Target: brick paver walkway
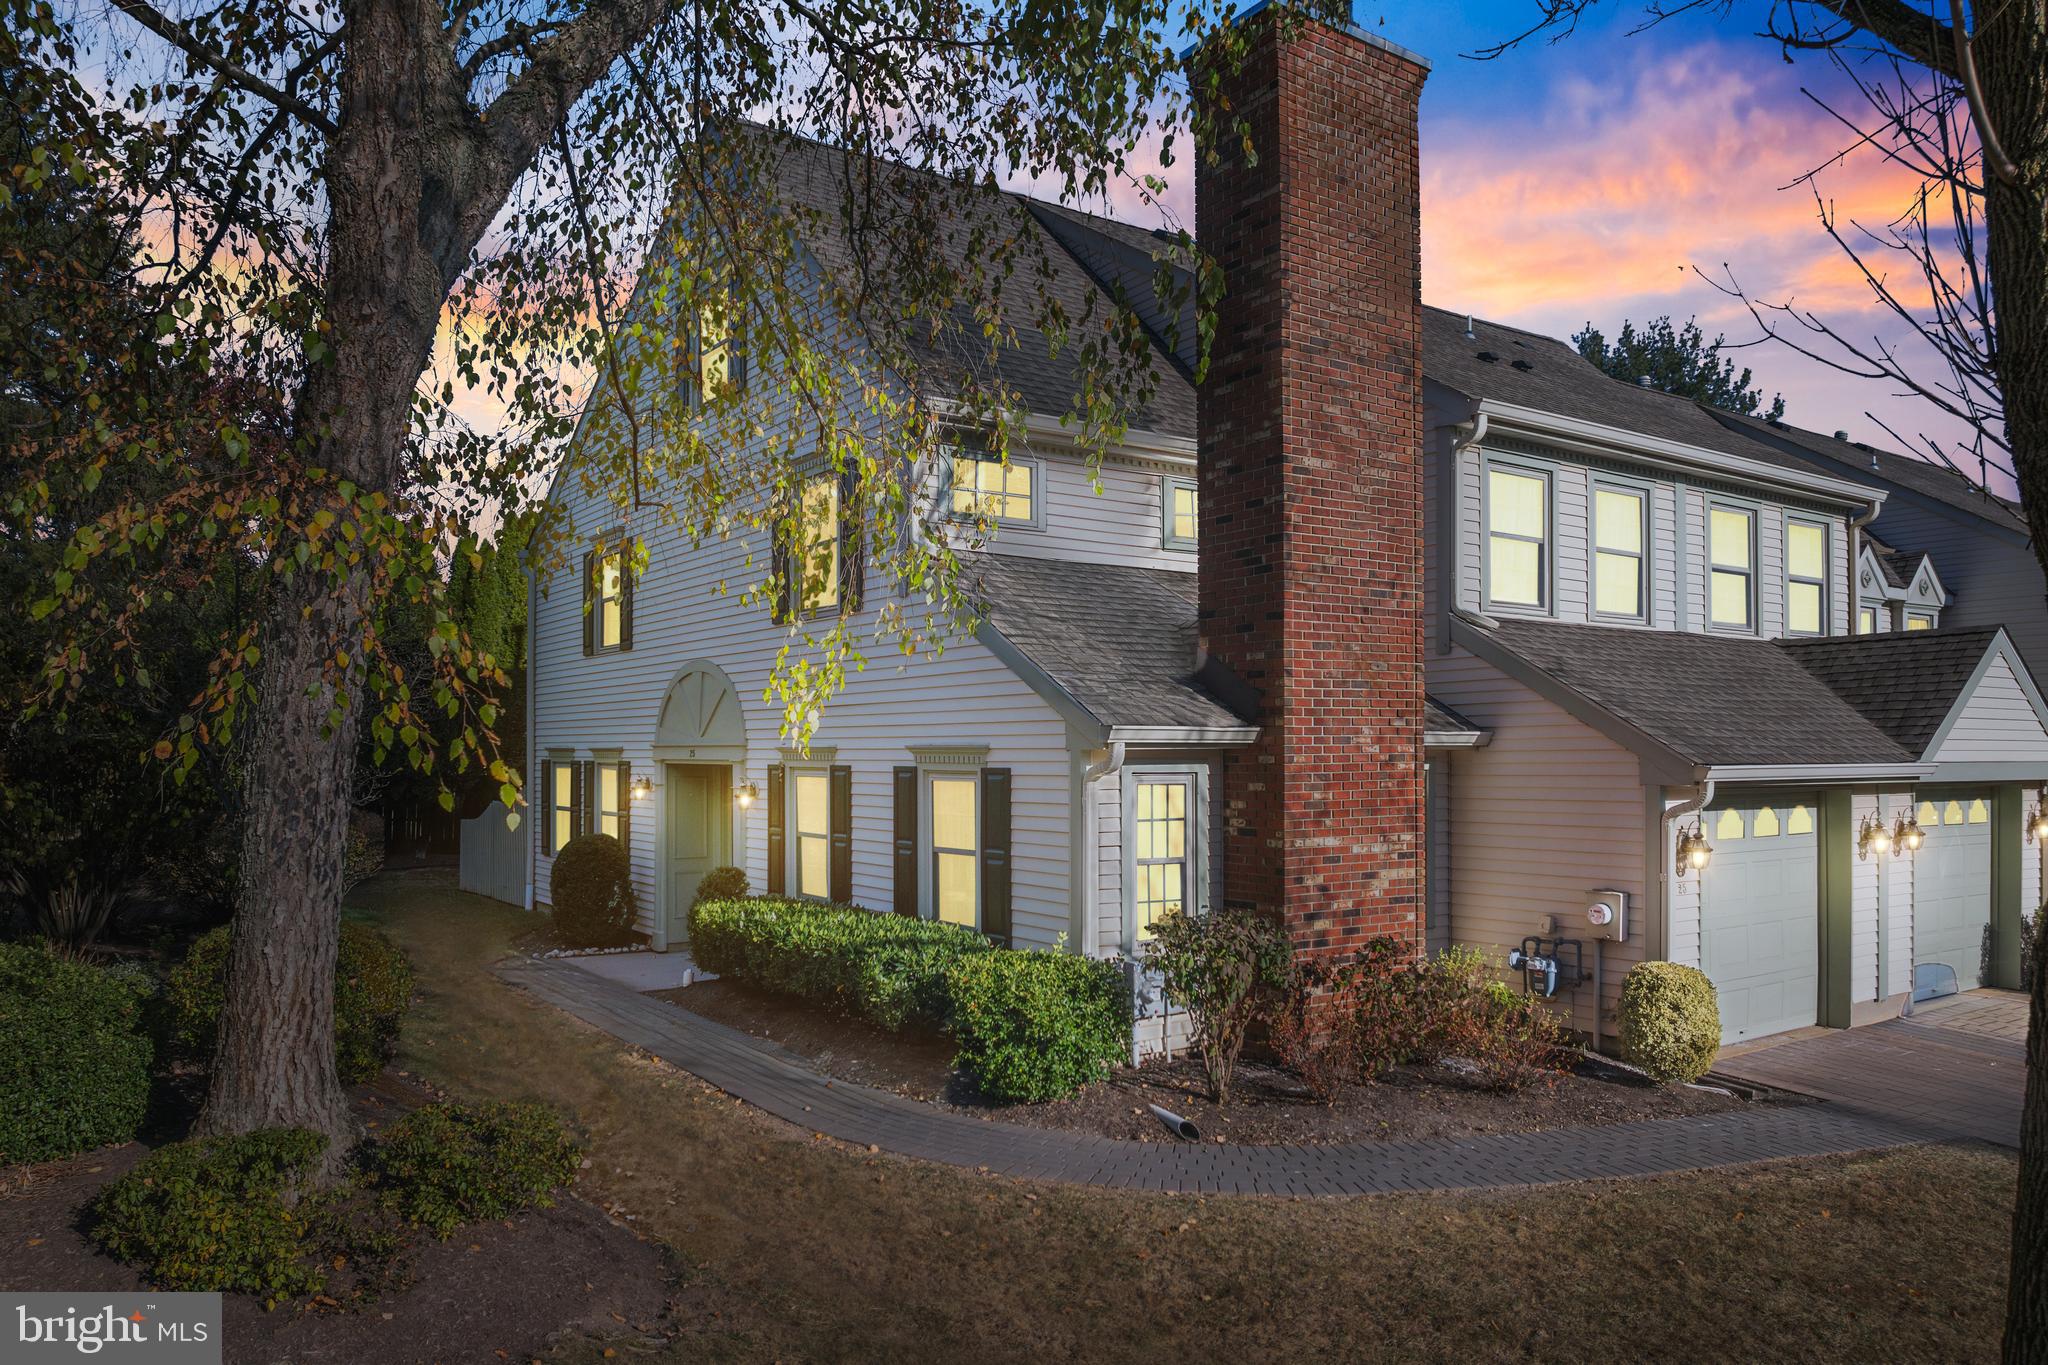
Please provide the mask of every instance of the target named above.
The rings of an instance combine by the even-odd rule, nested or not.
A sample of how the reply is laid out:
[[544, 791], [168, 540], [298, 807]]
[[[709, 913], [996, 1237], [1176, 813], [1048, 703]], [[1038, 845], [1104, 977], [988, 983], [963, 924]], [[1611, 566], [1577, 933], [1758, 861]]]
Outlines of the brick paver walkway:
[[1414, 1142], [1320, 1146], [1147, 1143], [1008, 1125], [934, 1108], [893, 1094], [823, 1076], [777, 1046], [565, 964], [525, 959], [499, 968], [501, 976], [562, 1010], [789, 1122], [849, 1143], [1005, 1175], [1147, 1190], [1246, 1194], [1329, 1195], [1508, 1187], [1602, 1178], [1647, 1176], [1782, 1158], [1835, 1154], [1936, 1140], [1946, 1134], [1818, 1104], [1581, 1128]]

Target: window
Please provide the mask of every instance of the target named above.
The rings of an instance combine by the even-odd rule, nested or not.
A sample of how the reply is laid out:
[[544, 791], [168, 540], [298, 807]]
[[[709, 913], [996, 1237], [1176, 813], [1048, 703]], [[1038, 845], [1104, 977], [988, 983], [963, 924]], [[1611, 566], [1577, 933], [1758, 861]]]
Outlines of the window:
[[933, 885], [933, 909], [937, 920], [978, 928], [980, 904], [979, 776], [947, 774], [928, 777]]
[[723, 391], [743, 389], [746, 381], [745, 359], [732, 323], [737, 309], [737, 301], [730, 297], [718, 297], [715, 293], [699, 304], [691, 340], [693, 351], [689, 377], [694, 389], [692, 400], [698, 406], [718, 398]]
[[1908, 631], [1919, 631], [1932, 629], [1935, 624], [1935, 614], [1927, 611], [1907, 610], [1904, 628]]
[[1489, 467], [1487, 484], [1488, 566], [1488, 599], [1497, 604], [1542, 608], [1548, 606], [1547, 540], [1550, 482], [1547, 475], [1502, 467]]
[[595, 563], [592, 603], [594, 642], [598, 649], [618, 649], [624, 643], [624, 598], [625, 552], [620, 549], [597, 556]]
[[838, 476], [829, 473], [811, 477], [804, 486], [800, 519], [800, 561], [795, 570], [801, 614], [828, 613], [837, 610], [840, 600], [840, 497]]
[[1915, 822], [1924, 827], [1937, 827], [1942, 823], [1936, 806], [1931, 801], [1922, 801], [1917, 809]]
[[1755, 512], [1744, 509], [1715, 505], [1710, 508], [1710, 563], [1709, 614], [1712, 625], [1747, 630], [1754, 630], [1754, 608]]
[[557, 853], [575, 836], [574, 765], [570, 760], [553, 761], [550, 801], [552, 815], [550, 855]]
[[1597, 614], [1637, 619], [1645, 618], [1644, 562], [1646, 497], [1641, 491], [1596, 485], [1594, 492], [1594, 609]]
[[1134, 937], [1139, 943], [1152, 938], [1152, 926], [1164, 916], [1187, 911], [1191, 879], [1190, 850], [1191, 782], [1186, 777], [1166, 780], [1141, 779], [1135, 783], [1133, 802], [1133, 887]]
[[1032, 461], [1014, 458], [1006, 461], [971, 452], [956, 452], [951, 462], [950, 507], [955, 516], [1011, 525], [1036, 525], [1039, 494], [1037, 465]]
[[1198, 542], [1198, 491], [1195, 481], [1168, 477], [1163, 482], [1164, 547], [1171, 549], [1195, 549]]
[[1753, 824], [1753, 836], [1759, 839], [1777, 837], [1780, 830], [1780, 821], [1775, 809], [1765, 806], [1756, 812]]
[[1785, 828], [1788, 836], [1811, 834], [1814, 830], [1812, 811], [1804, 805], [1796, 805], [1790, 810]]
[[1801, 520], [1789, 520], [1786, 527], [1787, 607], [1787, 631], [1797, 635], [1821, 635], [1827, 631], [1826, 593], [1827, 581], [1828, 531], [1824, 524]]
[[1962, 825], [1965, 821], [1964, 809], [1958, 800], [1949, 800], [1944, 807], [1942, 823], [1951, 826]]
[[1741, 811], [1728, 807], [1720, 812], [1715, 825], [1715, 837], [1724, 840], [1739, 840], [1745, 837], [1744, 820]]
[[1970, 824], [1982, 824], [1988, 822], [1988, 808], [1986, 803], [1980, 799], [1970, 801], [1966, 820]]
[[615, 762], [600, 762], [595, 765], [596, 794], [594, 803], [596, 819], [594, 832], [620, 838], [620, 813], [624, 806], [625, 796], [623, 779], [625, 770], [622, 764]]
[[791, 773], [792, 828], [794, 848], [795, 890], [798, 895], [823, 900], [830, 900], [831, 807], [828, 771], [798, 769]]
[[1879, 632], [1878, 619], [1878, 608], [1871, 606], [1861, 606], [1858, 613], [1857, 633], [1861, 635], [1871, 635]]

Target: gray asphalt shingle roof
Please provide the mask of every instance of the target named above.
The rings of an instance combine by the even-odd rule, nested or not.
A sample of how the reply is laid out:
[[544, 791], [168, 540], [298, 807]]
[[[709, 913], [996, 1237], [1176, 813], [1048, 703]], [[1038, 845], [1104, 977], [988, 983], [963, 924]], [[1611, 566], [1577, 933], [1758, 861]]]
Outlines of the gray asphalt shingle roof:
[[1996, 628], [1958, 628], [1953, 629], [1780, 642], [1782, 649], [1908, 751], [1921, 756], [1995, 638]]

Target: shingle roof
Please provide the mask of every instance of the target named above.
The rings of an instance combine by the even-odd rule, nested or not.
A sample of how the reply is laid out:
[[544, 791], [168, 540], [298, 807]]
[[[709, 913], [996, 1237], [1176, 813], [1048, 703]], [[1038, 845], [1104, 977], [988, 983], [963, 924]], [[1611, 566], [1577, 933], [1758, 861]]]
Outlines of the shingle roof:
[[1698, 766], [1902, 764], [1916, 762], [1993, 637], [1994, 631], [1917, 632], [1797, 642], [1732, 639], [1704, 634], [1509, 620], [1487, 630], [1488, 636], [1514, 655]]
[[1784, 424], [1709, 409], [1707, 413], [1734, 432], [1753, 435], [1760, 443], [1770, 442], [1805, 460], [1809, 467], [1877, 487], [1896, 486], [1980, 517], [1996, 525], [2026, 533], [2028, 527], [2020, 507], [2002, 498], [1987, 493], [1957, 472], [1934, 463]]
[[1425, 732], [1430, 735], [1473, 734], [1485, 733], [1483, 728], [1453, 709], [1432, 698], [1425, 698]]
[[1995, 627], [1925, 631], [1781, 642], [1780, 648], [1909, 752], [1921, 756], [1995, 638]]

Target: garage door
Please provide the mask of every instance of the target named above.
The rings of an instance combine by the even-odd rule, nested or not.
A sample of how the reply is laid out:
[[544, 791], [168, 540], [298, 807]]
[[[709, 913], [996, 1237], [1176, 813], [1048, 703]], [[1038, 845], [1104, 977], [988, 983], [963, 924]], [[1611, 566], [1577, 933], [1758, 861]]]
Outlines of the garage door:
[[1930, 798], [1920, 802], [1915, 815], [1926, 838], [1914, 861], [1914, 915], [1916, 967], [1938, 962], [1954, 969], [1959, 990], [1973, 990], [1983, 978], [1992, 900], [1990, 796], [1984, 793]]
[[1714, 852], [1701, 884], [1701, 966], [1717, 988], [1725, 1044], [1813, 1025], [1818, 1015], [1819, 951], [1817, 806], [1811, 800], [1752, 806], [1733, 806], [1707, 811], [1705, 825]]

